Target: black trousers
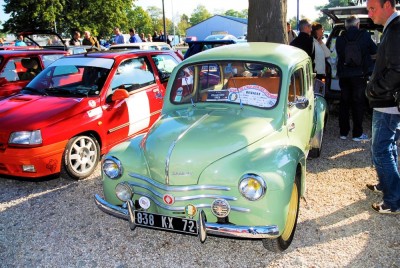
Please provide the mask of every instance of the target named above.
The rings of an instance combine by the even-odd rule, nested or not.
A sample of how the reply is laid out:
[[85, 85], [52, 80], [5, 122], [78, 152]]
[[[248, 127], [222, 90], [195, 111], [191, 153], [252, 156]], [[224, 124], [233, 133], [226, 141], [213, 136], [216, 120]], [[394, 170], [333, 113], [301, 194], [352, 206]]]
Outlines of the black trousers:
[[351, 77], [347, 78], [339, 78], [339, 85], [341, 89], [340, 107], [339, 116], [339, 120], [340, 136], [347, 136], [350, 131], [350, 111], [351, 111], [353, 123], [352, 134], [353, 137], [360, 137], [363, 133], [363, 129], [362, 124], [367, 102], [366, 101], [365, 91], [367, 83], [367, 79], [363, 77]]

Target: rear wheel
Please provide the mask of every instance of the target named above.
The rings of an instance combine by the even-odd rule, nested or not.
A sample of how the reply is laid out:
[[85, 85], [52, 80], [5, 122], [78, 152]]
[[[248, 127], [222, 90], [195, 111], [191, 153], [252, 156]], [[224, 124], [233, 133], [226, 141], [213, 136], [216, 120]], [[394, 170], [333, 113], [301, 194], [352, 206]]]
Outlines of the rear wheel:
[[276, 252], [281, 252], [287, 249], [290, 245], [292, 241], [294, 236], [297, 223], [299, 208], [299, 200], [300, 196], [299, 194], [300, 186], [299, 177], [297, 176], [293, 185], [292, 191], [289, 203], [288, 213], [286, 222], [285, 227], [282, 233], [278, 238], [272, 239], [263, 239], [263, 244], [265, 248], [271, 251]]
[[70, 177], [77, 180], [85, 178], [91, 175], [97, 166], [100, 158], [100, 149], [99, 145], [97, 141], [94, 137], [85, 135], [73, 137], [67, 144], [63, 159], [63, 167]]

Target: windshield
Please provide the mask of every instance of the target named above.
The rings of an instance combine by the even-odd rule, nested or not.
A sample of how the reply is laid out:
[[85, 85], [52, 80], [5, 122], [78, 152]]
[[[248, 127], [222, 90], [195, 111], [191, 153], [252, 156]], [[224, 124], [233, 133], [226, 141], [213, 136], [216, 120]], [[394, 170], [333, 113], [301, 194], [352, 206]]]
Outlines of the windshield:
[[50, 46], [64, 46], [64, 44], [63, 42], [57, 35], [53, 34], [40, 34], [36, 33], [34, 34], [25, 34], [25, 37], [36, 42], [39, 46], [43, 47]]
[[42, 71], [39, 75], [32, 80], [22, 92], [26, 94], [39, 94], [55, 96], [94, 96], [99, 95], [103, 87], [113, 63], [113, 59], [91, 58], [61, 58]]
[[281, 70], [273, 64], [238, 61], [233, 62], [219, 61], [187, 66], [179, 71], [172, 86], [170, 98], [171, 102], [175, 104], [217, 102], [222, 102], [237, 105], [247, 105], [262, 108], [271, 108], [277, 103], [281, 82]]

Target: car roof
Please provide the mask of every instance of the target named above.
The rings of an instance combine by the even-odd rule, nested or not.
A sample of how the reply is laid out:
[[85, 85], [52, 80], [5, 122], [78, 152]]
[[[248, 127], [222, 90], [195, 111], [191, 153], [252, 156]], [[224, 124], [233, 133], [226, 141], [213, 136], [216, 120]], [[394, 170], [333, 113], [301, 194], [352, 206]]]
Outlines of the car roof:
[[0, 55], [15, 56], [21, 56], [28, 55], [26, 56], [33, 55], [39, 55], [58, 54], [67, 54], [67, 51], [57, 50], [37, 49], [29, 49], [21, 50], [23, 49], [19, 49], [17, 50], [0, 50]]
[[92, 52], [80, 54], [76, 54], [67, 56], [68, 57], [80, 58], [84, 57], [103, 58], [109, 58], [113, 59], [122, 58], [129, 56], [133, 54], [138, 56], [158, 54], [172, 54], [176, 55], [174, 51], [172, 50], [108, 50], [106, 51]]
[[[334, 7], [322, 9], [321, 12], [326, 15], [333, 20], [334, 24], [343, 23], [345, 22], [346, 18], [350, 16], [351, 15], [355, 15], [360, 19], [360, 23], [363, 25], [368, 25], [370, 26], [365, 28], [378, 28], [382, 27], [374, 24], [372, 20], [368, 17], [368, 12], [366, 6], [348, 6], [346, 7]], [[400, 5], [396, 5], [396, 9], [400, 11]], [[375, 27], [372, 26], [374, 25]]]
[[140, 43], [132, 43], [118, 44], [110, 46], [110, 48], [126, 48], [133, 47], [150, 46], [169, 46], [167, 43], [163, 42], [142, 42]]
[[258, 62], [268, 62], [282, 67], [286, 69], [290, 68], [301, 61], [309, 59], [309, 55], [301, 49], [291, 46], [283, 44], [263, 42], [247, 42], [243, 43], [232, 44], [228, 46], [223, 46], [210, 49], [194, 55], [184, 60], [184, 64], [192, 63], [205, 62], [215, 60], [230, 60], [228, 61], [242, 60]]

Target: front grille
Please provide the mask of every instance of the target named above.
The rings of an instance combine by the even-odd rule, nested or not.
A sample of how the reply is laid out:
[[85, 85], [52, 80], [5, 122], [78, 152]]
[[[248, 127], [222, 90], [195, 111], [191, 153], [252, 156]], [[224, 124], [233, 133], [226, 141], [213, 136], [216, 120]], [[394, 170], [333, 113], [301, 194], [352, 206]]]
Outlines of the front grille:
[[[163, 203], [163, 197], [166, 192], [170, 193], [183, 192], [188, 195], [175, 197], [175, 203], [182, 201], [199, 201], [204, 203], [195, 205], [197, 209], [202, 208], [211, 208], [211, 203], [216, 199], [224, 199], [233, 202], [237, 200], [237, 198], [233, 196], [219, 194], [222, 191], [228, 192], [231, 190], [229, 187], [216, 185], [203, 185], [181, 186], [168, 186], [157, 182], [147, 177], [134, 173], [129, 173], [129, 175], [137, 181], [132, 182], [128, 182], [131, 187], [134, 187], [134, 193], [139, 195], [148, 197], [150, 199], [158, 206], [164, 209], [172, 211], [184, 211], [184, 206], [181, 207], [177, 206], [170, 206]], [[231, 211], [244, 212], [250, 212], [250, 209], [241, 207], [231, 206]], [[190, 195], [190, 192], [202, 190], [202, 194], [198, 195]], [[216, 195], [215, 191], [219, 191]]]

